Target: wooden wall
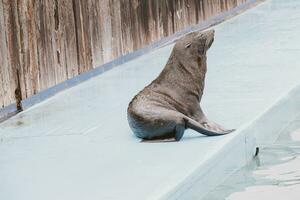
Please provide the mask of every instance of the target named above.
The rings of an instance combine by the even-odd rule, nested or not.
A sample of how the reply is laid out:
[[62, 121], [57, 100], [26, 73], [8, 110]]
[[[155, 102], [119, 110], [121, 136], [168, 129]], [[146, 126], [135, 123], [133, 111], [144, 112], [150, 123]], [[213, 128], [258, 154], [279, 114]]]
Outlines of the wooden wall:
[[117, 57], [142, 47], [163, 37], [168, 36], [186, 27], [200, 22], [212, 16], [245, 2], [247, 0], [0, 0], [0, 108], [6, 106], [19, 100], [27, 98], [42, 90], [46, 89], [67, 79], [71, 78], [96, 66], [107, 62]]

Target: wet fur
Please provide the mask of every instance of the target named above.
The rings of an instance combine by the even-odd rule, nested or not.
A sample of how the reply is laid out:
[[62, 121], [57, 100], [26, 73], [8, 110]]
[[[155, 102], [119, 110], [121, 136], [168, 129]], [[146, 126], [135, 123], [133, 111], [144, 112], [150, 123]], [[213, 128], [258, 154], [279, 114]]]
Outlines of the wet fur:
[[205, 84], [205, 75], [207, 70], [206, 53], [212, 44], [214, 39], [214, 30], [204, 32], [195, 32], [187, 35], [183, 38], [177, 41], [166, 65], [157, 78], [134, 97], [128, 107], [127, 115], [129, 124], [132, 130], [137, 137], [150, 140], [172, 138], [178, 141], [183, 135], [185, 129], [190, 128], [195, 130], [200, 133], [211, 136], [227, 134], [233, 130], [227, 130], [215, 123], [208, 120], [204, 114], [200, 106], [200, 102], [202, 97]]

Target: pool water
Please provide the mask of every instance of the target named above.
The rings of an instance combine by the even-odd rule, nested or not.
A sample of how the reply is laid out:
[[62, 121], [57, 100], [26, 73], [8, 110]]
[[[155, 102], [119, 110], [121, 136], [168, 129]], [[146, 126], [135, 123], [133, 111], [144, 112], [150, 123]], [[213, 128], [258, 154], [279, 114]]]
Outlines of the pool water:
[[221, 184], [202, 199], [203, 200], [220, 200], [224, 199], [229, 200], [253, 200], [251, 199], [260, 200], [300, 200], [300, 117], [299, 117], [288, 125], [282, 132], [275, 143], [268, 145], [260, 150], [259, 155], [253, 159], [253, 161], [243, 168], [232, 175]]

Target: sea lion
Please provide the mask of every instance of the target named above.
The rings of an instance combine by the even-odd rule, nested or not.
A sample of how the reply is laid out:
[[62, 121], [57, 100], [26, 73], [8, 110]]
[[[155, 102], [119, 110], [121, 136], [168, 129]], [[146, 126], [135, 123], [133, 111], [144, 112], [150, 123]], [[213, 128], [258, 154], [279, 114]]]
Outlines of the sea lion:
[[145, 140], [174, 138], [177, 142], [181, 139], [184, 133], [185, 129], [190, 128], [202, 134], [209, 136], [216, 136], [230, 133], [234, 130], [228, 130], [217, 124], [207, 119], [200, 106], [200, 102], [202, 97], [205, 81], [205, 75], [207, 70], [206, 57], [206, 52], [211, 46], [214, 40], [214, 30], [210, 30], [203, 32], [194, 32], [187, 35], [177, 41], [174, 47], [167, 63], [163, 70], [155, 80], [136, 95], [129, 104], [127, 114], [129, 125], [136, 136]]

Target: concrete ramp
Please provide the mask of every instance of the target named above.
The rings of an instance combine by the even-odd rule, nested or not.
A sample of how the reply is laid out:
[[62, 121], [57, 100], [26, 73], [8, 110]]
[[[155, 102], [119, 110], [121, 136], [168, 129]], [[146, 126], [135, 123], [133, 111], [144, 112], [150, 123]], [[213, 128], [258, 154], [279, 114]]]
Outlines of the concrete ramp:
[[188, 129], [181, 142], [152, 143], [142, 143], [134, 137], [127, 123], [126, 114], [127, 105], [134, 95], [157, 76], [167, 61], [172, 45], [161, 48], [111, 70], [63, 92], [35, 106], [0, 124], [0, 199], [7, 200], [29, 199], [34, 200], [83, 200], [128, 200], [187, 199], [198, 199], [253, 157], [256, 148], [276, 136], [276, 132], [282, 128], [300, 112], [300, 90], [299, 86], [300, 68], [299, 60], [300, 52], [300, 2], [296, 0], [269, 0], [255, 8], [246, 12], [215, 27], [217, 36], [208, 56], [208, 72], [202, 106], [209, 118], [229, 128], [237, 128], [236, 132], [222, 137], [207, 137]]

